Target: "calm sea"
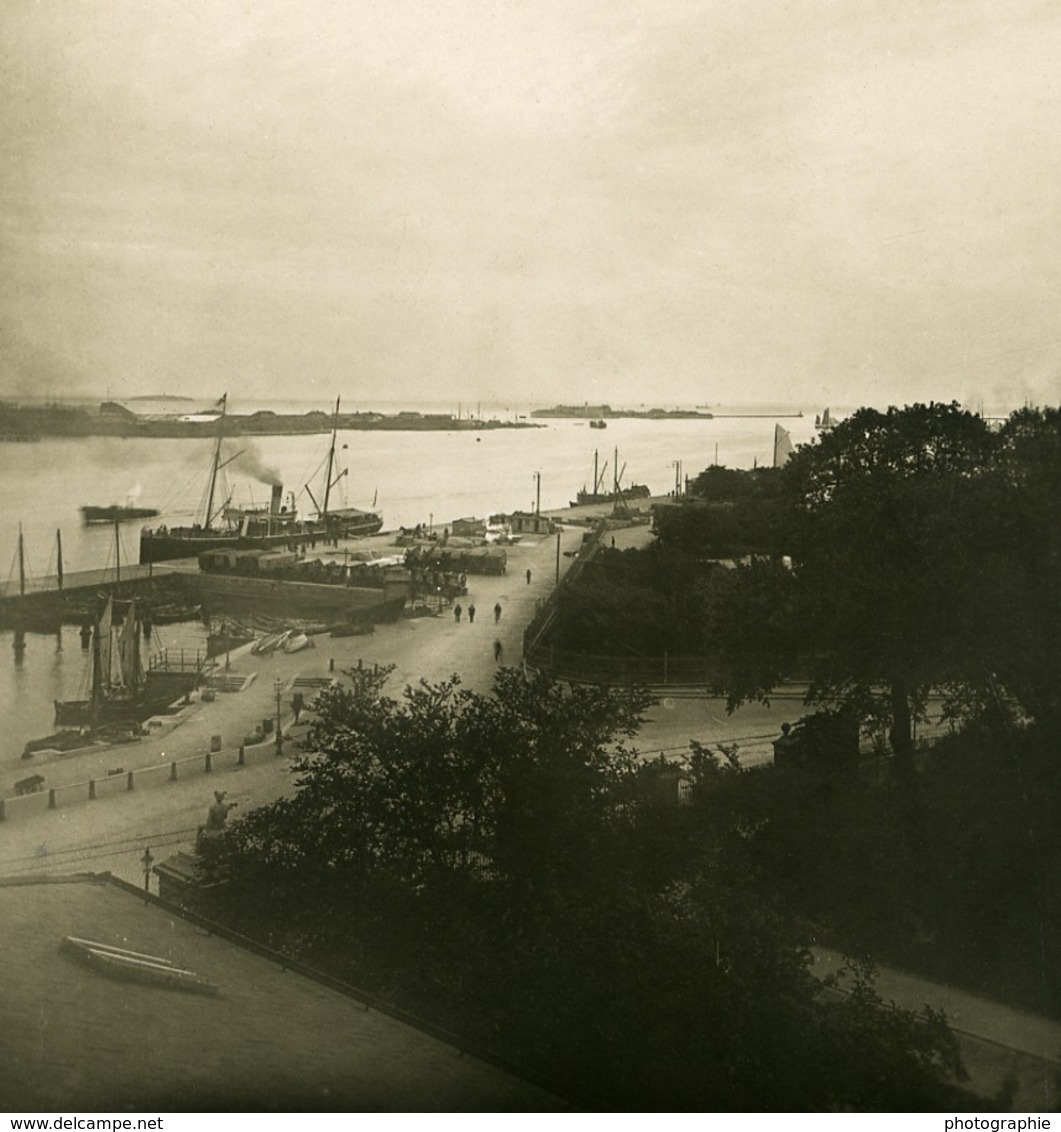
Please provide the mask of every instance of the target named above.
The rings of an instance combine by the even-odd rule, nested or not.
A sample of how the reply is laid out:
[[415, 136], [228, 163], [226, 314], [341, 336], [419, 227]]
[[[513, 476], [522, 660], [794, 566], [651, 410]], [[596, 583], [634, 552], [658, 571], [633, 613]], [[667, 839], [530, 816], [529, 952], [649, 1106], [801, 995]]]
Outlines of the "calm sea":
[[[369, 507], [375, 501], [388, 529], [424, 523], [447, 524], [457, 517], [533, 508], [539, 472], [543, 510], [566, 506], [580, 487], [592, 485], [595, 448], [610, 484], [617, 449], [623, 484], [643, 483], [660, 495], [674, 488], [677, 461], [690, 479], [714, 462], [742, 469], [771, 461], [775, 422], [788, 429], [795, 444], [814, 434], [814, 413], [800, 418], [774, 416], [677, 421], [611, 420], [606, 430], [591, 430], [586, 422], [554, 419], [535, 429], [474, 432], [340, 432], [337, 443], [340, 465], [348, 470], [333, 492], [333, 504]], [[189, 522], [203, 502], [213, 445], [199, 440], [124, 440], [88, 438], [26, 444], [0, 443], [0, 572], [5, 580], [18, 580], [17, 547], [21, 523], [29, 578], [56, 574], [56, 531], [62, 531], [64, 571], [115, 567], [116, 551], [113, 527], [84, 527], [78, 509], [83, 505], [135, 501], [161, 510], [157, 522]], [[0, 766], [8, 773], [16, 769], [24, 742], [52, 731], [53, 699], [78, 697], [87, 682], [87, 655], [80, 648], [76, 627], [66, 626], [60, 636], [29, 634], [18, 653], [12, 633], [0, 634], [0, 697], [5, 723], [0, 744]], [[329, 436], [269, 437], [228, 443], [230, 454], [244, 450], [226, 470], [227, 493], [237, 505], [265, 504], [270, 490], [262, 480], [276, 476], [295, 497], [299, 510], [314, 511], [306, 486], [320, 500]], [[164, 644], [188, 646], [203, 642], [202, 625], [159, 626]], [[515, 419], [530, 408], [486, 403], [461, 406], [462, 415]], [[140, 521], [120, 526], [121, 563], [137, 562]], [[248, 412], [262, 405], [232, 401], [232, 412]], [[315, 402], [280, 406], [295, 411], [325, 407]], [[192, 411], [203, 406], [169, 404], [166, 412]], [[0, 786], [6, 794], [14, 777], [4, 772]]]

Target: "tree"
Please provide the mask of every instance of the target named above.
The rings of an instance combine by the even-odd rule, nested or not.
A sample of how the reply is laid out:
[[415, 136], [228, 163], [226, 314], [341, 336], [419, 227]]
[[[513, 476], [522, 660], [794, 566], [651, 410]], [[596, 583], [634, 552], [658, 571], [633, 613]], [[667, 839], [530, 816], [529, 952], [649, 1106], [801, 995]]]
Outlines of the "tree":
[[808, 702], [837, 708], [886, 725], [915, 840], [917, 831], [912, 725], [931, 689], [953, 682], [983, 684], [987, 674], [968, 650], [971, 627], [959, 599], [966, 591], [975, 529], [953, 522], [957, 502], [970, 497], [998, 443], [982, 420], [952, 404], [919, 405], [884, 412], [863, 408], [813, 444], [800, 447], [781, 472], [790, 576], [762, 562], [740, 571], [730, 609], [716, 612], [715, 625], [724, 657], [720, 684], [733, 708], [746, 698], [767, 696], [798, 647], [798, 663], [809, 675]]
[[226, 835], [215, 870], [236, 882], [213, 891], [214, 914], [266, 933], [271, 942], [562, 1082], [572, 1095], [605, 1107], [776, 1109], [903, 1105], [953, 1108], [956, 1096], [940, 1088], [944, 1070], [958, 1071], [952, 1040], [940, 1026], [923, 1031], [902, 1011], [826, 1007], [808, 965], [805, 928], [762, 888], [738, 806], [722, 796], [741, 776], [703, 751], [693, 762], [705, 804], [679, 809], [644, 788], [653, 768], [642, 768], [628, 746], [650, 701], [646, 693], [572, 688], [502, 669], [491, 697], [463, 691], [455, 679], [408, 689], [399, 700], [382, 695], [387, 671], [359, 670], [320, 694], [306, 752], [296, 764], [296, 794], [246, 815]]

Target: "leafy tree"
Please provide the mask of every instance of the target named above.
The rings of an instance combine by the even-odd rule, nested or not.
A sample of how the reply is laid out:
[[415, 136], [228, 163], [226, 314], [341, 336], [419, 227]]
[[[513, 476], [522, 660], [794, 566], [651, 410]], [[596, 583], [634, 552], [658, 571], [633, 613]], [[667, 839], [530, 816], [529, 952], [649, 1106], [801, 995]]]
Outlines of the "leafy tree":
[[887, 726], [897, 773], [914, 816], [913, 723], [930, 690], [951, 681], [984, 680], [968, 653], [970, 625], [956, 610], [956, 595], [964, 593], [972, 532], [950, 521], [955, 499], [965, 499], [989, 462], [996, 441], [982, 420], [955, 405], [929, 404], [879, 412], [863, 408], [813, 444], [800, 447], [782, 471], [791, 579], [760, 563], [742, 572], [736, 599], [746, 618], [723, 615], [715, 621], [727, 662], [721, 682], [732, 705], [767, 694], [796, 643], [810, 680], [807, 702], [844, 708], [862, 719], [879, 719]]
[[272, 941], [562, 1081], [574, 1096], [609, 1107], [765, 1109], [868, 1107], [952, 1107], [961, 1100], [940, 1083], [958, 1070], [952, 1040], [941, 1026], [920, 1029], [905, 1012], [867, 1007], [868, 993], [827, 1007], [807, 966], [806, 932], [762, 886], [734, 791], [743, 779], [739, 767], [701, 751], [694, 760], [696, 805], [678, 809], [644, 787], [656, 770], [640, 766], [627, 746], [649, 701], [645, 693], [570, 688], [503, 669], [491, 697], [465, 692], [454, 679], [407, 690], [400, 700], [382, 695], [386, 671], [349, 672], [351, 684], [321, 693], [307, 751], [296, 764], [296, 794], [244, 816], [227, 835], [215, 868], [238, 882], [213, 892], [226, 917], [269, 926]]

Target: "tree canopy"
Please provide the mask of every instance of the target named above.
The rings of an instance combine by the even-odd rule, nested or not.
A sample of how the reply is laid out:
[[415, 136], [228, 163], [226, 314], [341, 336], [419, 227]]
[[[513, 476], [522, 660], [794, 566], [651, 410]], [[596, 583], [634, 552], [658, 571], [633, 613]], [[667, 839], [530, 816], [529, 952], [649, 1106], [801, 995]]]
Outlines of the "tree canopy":
[[914, 1016], [882, 1005], [862, 976], [851, 994], [831, 1002], [809, 970], [806, 929], [761, 885], [738, 810], [724, 801], [744, 773], [701, 751], [693, 762], [694, 804], [682, 810], [655, 787], [668, 768], [639, 762], [629, 744], [650, 701], [646, 692], [572, 688], [502, 669], [490, 697], [464, 691], [454, 679], [407, 689], [400, 701], [382, 695], [386, 671], [358, 670], [319, 695], [304, 754], [297, 761], [295, 794], [248, 814], [228, 831], [211, 869], [231, 882], [211, 892], [225, 915], [284, 949], [445, 1024], [469, 1039], [547, 1074], [583, 1103], [621, 1108], [767, 1110], [953, 1106], [958, 1098], [942, 1083], [961, 1076], [954, 1042], [939, 1015]]
[[1016, 413], [999, 433], [955, 404], [928, 404], [881, 412], [863, 408], [810, 445], [800, 447], [782, 471], [784, 550], [791, 564], [790, 577], [761, 561], [739, 572], [729, 603], [714, 602], [712, 624], [725, 657], [720, 684], [732, 705], [767, 694], [797, 655], [810, 676], [809, 702], [850, 708], [861, 717], [885, 720], [899, 761], [909, 761], [911, 722], [930, 690], [960, 690], [964, 703], [1000, 707], [1015, 699], [1023, 711], [1038, 718], [1057, 710], [1058, 647], [1055, 633], [1044, 628], [1057, 623], [1058, 413], [1053, 410]]

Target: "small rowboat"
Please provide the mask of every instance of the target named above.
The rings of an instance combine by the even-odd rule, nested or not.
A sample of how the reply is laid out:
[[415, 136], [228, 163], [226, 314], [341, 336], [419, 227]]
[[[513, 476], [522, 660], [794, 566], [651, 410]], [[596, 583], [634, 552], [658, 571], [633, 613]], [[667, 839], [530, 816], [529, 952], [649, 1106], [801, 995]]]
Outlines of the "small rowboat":
[[296, 653], [310, 646], [311, 642], [308, 636], [302, 632], [292, 632], [282, 644], [284, 653]]

